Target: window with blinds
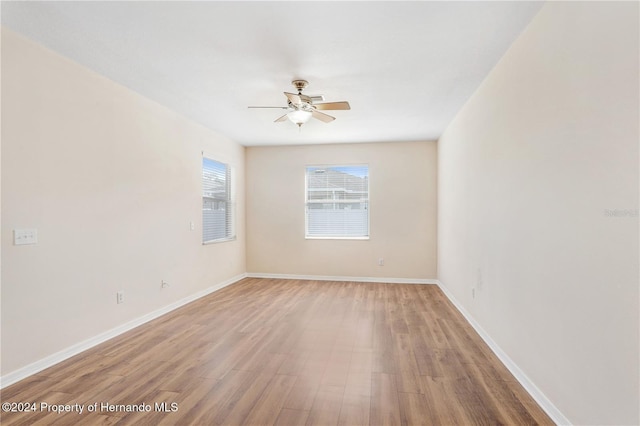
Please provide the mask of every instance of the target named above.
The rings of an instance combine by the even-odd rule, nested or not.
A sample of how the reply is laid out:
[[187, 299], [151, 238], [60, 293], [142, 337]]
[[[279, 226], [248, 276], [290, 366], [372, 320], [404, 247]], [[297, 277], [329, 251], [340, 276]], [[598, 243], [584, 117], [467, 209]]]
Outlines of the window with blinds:
[[231, 169], [229, 165], [203, 157], [202, 191], [203, 221], [203, 244], [235, 239], [234, 226], [234, 204], [231, 181], [232, 177]]
[[306, 168], [306, 238], [344, 238], [365, 239], [369, 238], [369, 172], [367, 164], [357, 166], [310, 166]]

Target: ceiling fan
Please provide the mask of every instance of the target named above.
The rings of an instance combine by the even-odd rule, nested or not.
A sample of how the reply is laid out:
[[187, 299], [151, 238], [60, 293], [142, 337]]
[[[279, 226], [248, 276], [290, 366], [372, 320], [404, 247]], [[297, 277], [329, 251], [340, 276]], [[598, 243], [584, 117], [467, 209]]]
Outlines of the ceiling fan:
[[274, 122], [282, 122], [288, 119], [300, 127], [312, 117], [327, 123], [332, 121], [336, 118], [320, 111], [321, 110], [350, 110], [350, 106], [348, 102], [344, 101], [336, 102], [318, 102], [324, 100], [324, 97], [320, 95], [316, 96], [308, 96], [302, 94], [302, 90], [307, 87], [308, 83], [306, 80], [293, 80], [292, 84], [297, 90], [298, 94], [283, 92], [287, 98], [287, 107], [255, 106], [249, 106], [249, 108], [270, 108], [285, 109], [289, 111], [286, 114], [276, 119]]

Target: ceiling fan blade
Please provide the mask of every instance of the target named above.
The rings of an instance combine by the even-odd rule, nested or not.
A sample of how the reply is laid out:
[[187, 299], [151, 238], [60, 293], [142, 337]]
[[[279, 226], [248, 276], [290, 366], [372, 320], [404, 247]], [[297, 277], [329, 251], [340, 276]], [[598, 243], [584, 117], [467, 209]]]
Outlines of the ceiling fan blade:
[[314, 107], [318, 110], [350, 110], [350, 106], [348, 102], [346, 101], [342, 101], [338, 102], [333, 102], [321, 103], [313, 104]]
[[295, 104], [299, 104], [302, 103], [302, 100], [300, 96], [296, 94], [285, 92], [284, 91], [285, 97], [286, 95], [288, 99], [291, 103]]
[[294, 104], [307, 103], [311, 104], [312, 103], [312, 99], [308, 96], [303, 94], [296, 94], [285, 92], [283, 93], [286, 95], [290, 102]]
[[274, 122], [282, 122], [287, 120], [287, 114], [284, 115], [275, 120]]
[[271, 106], [248, 106], [248, 108], [252, 109], [256, 109], [260, 108], [265, 109], [287, 109], [287, 107]]
[[322, 121], [326, 123], [333, 121], [336, 118], [327, 114], [319, 112], [315, 110], [311, 110], [312, 114], [313, 117]]

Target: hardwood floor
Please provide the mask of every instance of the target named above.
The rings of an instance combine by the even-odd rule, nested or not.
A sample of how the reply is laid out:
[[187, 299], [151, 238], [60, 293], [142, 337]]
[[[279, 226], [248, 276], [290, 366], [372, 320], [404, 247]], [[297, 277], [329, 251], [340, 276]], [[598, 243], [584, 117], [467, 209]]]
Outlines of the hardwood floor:
[[[243, 424], [288, 425], [384, 425], [553, 424], [436, 286], [259, 279], [245, 279], [4, 389], [1, 394], [2, 403], [36, 402], [36, 412], [2, 413], [2, 425], [63, 425], [158, 424], [239, 425]], [[78, 405], [84, 412], [58, 413], [44, 409], [40, 403]], [[122, 409], [141, 406], [149, 412], [127, 412]]]

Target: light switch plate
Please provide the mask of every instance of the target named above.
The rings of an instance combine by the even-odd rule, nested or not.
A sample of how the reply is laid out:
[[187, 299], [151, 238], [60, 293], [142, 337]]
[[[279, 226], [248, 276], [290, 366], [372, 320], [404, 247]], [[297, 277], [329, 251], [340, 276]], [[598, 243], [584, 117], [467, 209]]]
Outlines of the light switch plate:
[[38, 240], [37, 239], [37, 229], [14, 229], [14, 245], [20, 245], [37, 244]]

